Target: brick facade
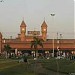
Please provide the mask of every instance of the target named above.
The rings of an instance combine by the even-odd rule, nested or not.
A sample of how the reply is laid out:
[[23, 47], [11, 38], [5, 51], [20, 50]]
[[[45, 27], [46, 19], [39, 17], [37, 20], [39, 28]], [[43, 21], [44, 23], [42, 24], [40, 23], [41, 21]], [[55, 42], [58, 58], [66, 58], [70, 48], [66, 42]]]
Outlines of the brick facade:
[[[32, 39], [33, 41], [33, 36], [35, 36], [34, 34], [32, 35], [26, 35], [26, 25], [24, 21], [23, 20], [20, 26], [20, 33], [19, 33], [17, 38], [13, 39], [2, 39], [2, 35], [0, 32], [0, 53], [3, 49], [5, 44], [9, 44], [12, 48], [14, 51], [16, 49], [21, 51], [22, 49], [22, 51], [25, 50], [31, 50], [29, 51], [33, 50], [31, 48], [31, 44], [30, 43]], [[73, 39], [60, 39], [62, 40], [59, 39], [54, 39], [54, 50], [58, 50], [58, 49], [62, 51], [69, 50], [70, 51], [74, 51], [75, 53], [74, 49], [75, 51], [75, 44], [74, 46], [75, 40]], [[39, 45], [38, 48], [38, 50], [50, 51], [53, 50], [53, 39], [47, 39], [47, 25], [45, 21], [44, 21], [41, 26], [41, 35], [37, 36], [37, 33], [36, 35], [38, 38], [42, 38], [45, 42], [43, 44], [44, 47], [42, 49]], [[59, 40], [59, 44], [57, 41]]]

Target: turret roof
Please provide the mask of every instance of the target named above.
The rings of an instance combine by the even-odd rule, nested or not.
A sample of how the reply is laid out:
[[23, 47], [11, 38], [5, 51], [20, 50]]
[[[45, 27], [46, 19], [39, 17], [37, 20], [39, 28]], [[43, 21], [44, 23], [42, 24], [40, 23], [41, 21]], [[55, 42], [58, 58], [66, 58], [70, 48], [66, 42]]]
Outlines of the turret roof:
[[41, 27], [47, 27], [47, 23], [46, 25], [45, 19], [44, 22], [43, 22]]
[[24, 21], [25, 20], [22, 21], [20, 26], [22, 26], [26, 27], [26, 25]]

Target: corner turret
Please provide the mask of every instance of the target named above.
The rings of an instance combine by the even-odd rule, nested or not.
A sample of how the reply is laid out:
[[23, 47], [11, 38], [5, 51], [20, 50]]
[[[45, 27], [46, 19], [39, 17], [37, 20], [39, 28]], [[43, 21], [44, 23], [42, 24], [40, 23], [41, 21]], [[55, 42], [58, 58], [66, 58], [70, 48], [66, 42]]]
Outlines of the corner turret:
[[20, 30], [21, 36], [20, 34], [21, 41], [25, 41], [26, 31], [26, 25], [24, 21], [25, 20], [23, 20], [20, 26]]
[[45, 21], [45, 19], [43, 23], [42, 22], [41, 28], [42, 38], [45, 42], [47, 38], [47, 25]]

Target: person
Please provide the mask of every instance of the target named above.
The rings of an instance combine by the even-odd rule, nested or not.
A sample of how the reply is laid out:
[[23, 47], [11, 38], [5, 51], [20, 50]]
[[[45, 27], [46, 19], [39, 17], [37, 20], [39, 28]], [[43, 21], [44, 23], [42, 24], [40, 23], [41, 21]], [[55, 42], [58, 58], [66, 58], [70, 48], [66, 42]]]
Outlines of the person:
[[24, 54], [23, 58], [24, 62], [27, 62], [27, 58]]
[[27, 58], [25, 56], [24, 61], [25, 62], [27, 62]]

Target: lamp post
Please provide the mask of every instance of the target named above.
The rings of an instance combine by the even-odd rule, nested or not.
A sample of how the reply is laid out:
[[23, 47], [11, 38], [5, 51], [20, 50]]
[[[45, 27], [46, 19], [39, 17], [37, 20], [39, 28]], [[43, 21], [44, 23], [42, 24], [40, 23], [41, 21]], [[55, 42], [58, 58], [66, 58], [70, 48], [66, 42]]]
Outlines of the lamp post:
[[[52, 57], [54, 57], [54, 33], [53, 35], [53, 41], [52, 39], [53, 47], [53, 53]], [[53, 24], [54, 22], [54, 18], [55, 14], [53, 12], [51, 15], [53, 18]]]
[[61, 48], [61, 42], [62, 34], [60, 34], [60, 38], [58, 40], [58, 32], [57, 35], [57, 47], [58, 53], [57, 57], [59, 55], [60, 57], [62, 53]]
[[62, 54], [62, 50], [61, 46], [62, 42], [62, 34], [60, 34], [60, 57]]
[[59, 42], [58, 35], [58, 31], [57, 33], [57, 58], [59, 55]]

